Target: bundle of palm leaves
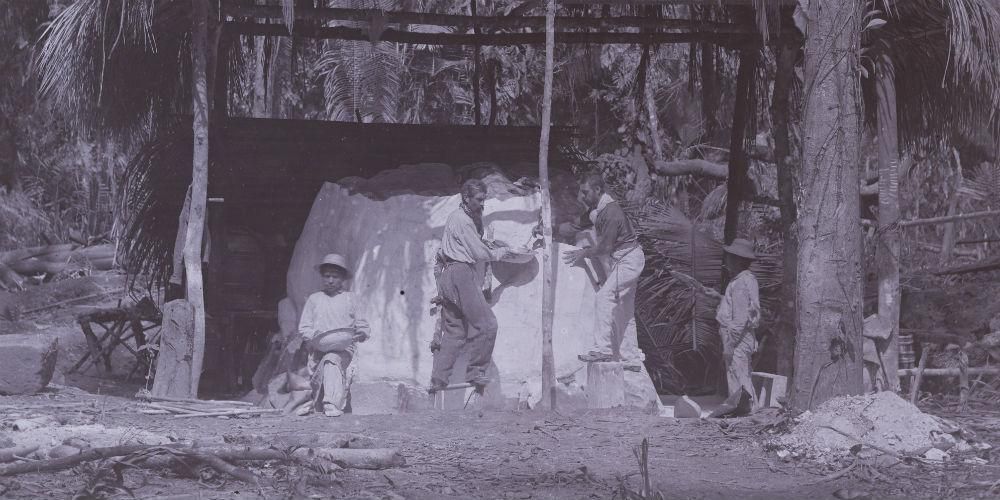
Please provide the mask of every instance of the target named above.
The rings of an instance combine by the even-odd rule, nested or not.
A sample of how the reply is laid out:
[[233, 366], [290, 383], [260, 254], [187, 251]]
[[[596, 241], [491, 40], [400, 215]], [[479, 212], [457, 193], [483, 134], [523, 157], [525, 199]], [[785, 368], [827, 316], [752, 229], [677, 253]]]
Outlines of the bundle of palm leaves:
[[[642, 208], [630, 207], [629, 212], [635, 222], [647, 254], [646, 269], [639, 283], [636, 311], [641, 346], [647, 357], [647, 366], [660, 393], [693, 393], [702, 388], [714, 388], [722, 374], [721, 345], [715, 314], [718, 303], [702, 294], [691, 285], [674, 277], [670, 271], [678, 271], [694, 278], [706, 287], [720, 289], [722, 284], [722, 243], [714, 238], [708, 228], [690, 219], [675, 207], [658, 201], [649, 201]], [[776, 255], [762, 254], [751, 268], [760, 283], [763, 314], [762, 333], [767, 333], [776, 309], [777, 288], [780, 284], [780, 261]]]

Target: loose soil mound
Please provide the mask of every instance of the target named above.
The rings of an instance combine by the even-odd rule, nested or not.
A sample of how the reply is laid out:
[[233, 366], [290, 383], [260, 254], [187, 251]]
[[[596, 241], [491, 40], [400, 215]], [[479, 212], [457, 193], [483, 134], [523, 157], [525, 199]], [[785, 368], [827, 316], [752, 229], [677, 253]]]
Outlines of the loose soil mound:
[[953, 426], [936, 417], [924, 413], [892, 392], [880, 392], [875, 394], [852, 397], [835, 398], [820, 405], [815, 412], [804, 412], [797, 420], [797, 424], [791, 432], [778, 438], [776, 444], [808, 456], [847, 454], [853, 446], [863, 442], [868, 450], [877, 447], [908, 455], [921, 454], [933, 447], [939, 436], [956, 430]]

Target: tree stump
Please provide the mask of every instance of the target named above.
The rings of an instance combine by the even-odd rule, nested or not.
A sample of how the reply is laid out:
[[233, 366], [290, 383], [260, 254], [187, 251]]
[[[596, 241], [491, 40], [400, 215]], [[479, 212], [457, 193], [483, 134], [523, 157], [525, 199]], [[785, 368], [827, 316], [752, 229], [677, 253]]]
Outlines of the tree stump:
[[197, 394], [192, 394], [192, 365], [194, 346], [194, 307], [183, 298], [165, 303], [155, 376], [151, 394], [158, 397], [171, 397], [196, 398]]
[[625, 389], [623, 363], [619, 362], [588, 362], [586, 394], [589, 408], [611, 408], [625, 405]]

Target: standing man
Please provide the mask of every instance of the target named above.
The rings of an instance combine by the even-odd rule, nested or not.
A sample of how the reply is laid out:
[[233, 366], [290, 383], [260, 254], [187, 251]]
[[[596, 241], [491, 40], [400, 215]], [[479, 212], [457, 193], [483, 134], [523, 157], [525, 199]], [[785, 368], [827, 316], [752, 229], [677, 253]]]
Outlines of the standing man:
[[726, 288], [724, 296], [710, 290], [708, 294], [720, 299], [716, 317], [719, 327], [727, 373], [728, 388], [730, 396], [744, 389], [750, 394], [756, 409], [756, 397], [751, 378], [751, 358], [757, 348], [757, 340], [755, 335], [760, 319], [759, 286], [756, 278], [750, 270], [751, 263], [756, 259], [752, 243], [748, 240], [737, 237], [730, 245], [723, 247], [724, 253], [723, 264], [732, 278]]
[[369, 336], [369, 327], [366, 321], [357, 317], [354, 295], [345, 289], [345, 284], [351, 277], [344, 258], [337, 254], [328, 254], [319, 265], [318, 269], [322, 277], [322, 290], [309, 296], [304, 306], [299, 325], [300, 338], [290, 342], [287, 348], [290, 352], [296, 352], [306, 342], [309, 353], [307, 370], [313, 395], [312, 400], [299, 408], [296, 413], [300, 415], [308, 414], [318, 407], [329, 417], [337, 417], [343, 415], [349, 397], [350, 381], [347, 375], [347, 369], [356, 351], [358, 342], [364, 342]]
[[434, 393], [448, 386], [453, 365], [464, 349], [469, 355], [469, 363], [466, 372], [466, 381], [474, 386], [478, 394], [482, 394], [488, 381], [486, 370], [492, 358], [498, 327], [496, 318], [484, 294], [485, 263], [500, 260], [507, 255], [506, 245], [499, 242], [489, 243], [483, 240], [484, 229], [482, 219], [484, 203], [487, 197], [487, 186], [480, 180], [473, 179], [465, 182], [461, 189], [462, 205], [450, 215], [446, 222], [440, 248], [437, 257], [436, 271], [441, 307], [441, 339], [434, 355], [430, 393]]
[[645, 263], [645, 256], [639, 244], [634, 230], [623, 209], [607, 192], [602, 174], [594, 172], [584, 177], [579, 188], [578, 199], [590, 209], [597, 236], [597, 242], [594, 246], [564, 252], [564, 261], [572, 266], [585, 258], [606, 258], [610, 255], [607, 277], [597, 293], [596, 323], [594, 331], [594, 343], [589, 352], [577, 356], [581, 361], [592, 362], [625, 360], [627, 369], [639, 372], [644, 356], [638, 347], [635, 314], [635, 302], [638, 280]]

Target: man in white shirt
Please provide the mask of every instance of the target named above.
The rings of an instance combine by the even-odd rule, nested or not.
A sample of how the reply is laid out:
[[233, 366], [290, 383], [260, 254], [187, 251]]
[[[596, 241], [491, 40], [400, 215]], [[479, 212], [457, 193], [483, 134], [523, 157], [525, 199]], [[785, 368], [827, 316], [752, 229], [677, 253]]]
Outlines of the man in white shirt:
[[342, 415], [348, 400], [350, 380], [346, 376], [346, 371], [356, 352], [358, 342], [364, 342], [369, 336], [369, 327], [366, 321], [357, 317], [354, 295], [344, 287], [351, 277], [344, 258], [336, 254], [328, 254], [317, 267], [322, 277], [322, 290], [309, 296], [303, 309], [298, 330], [301, 337], [290, 343], [288, 349], [293, 353], [305, 342], [309, 350], [308, 370], [313, 391], [313, 399], [298, 409], [297, 414], [304, 415], [320, 408], [326, 416], [335, 417]]
[[729, 394], [731, 395], [743, 388], [755, 399], [755, 394], [751, 377], [751, 359], [758, 346], [755, 334], [760, 320], [759, 286], [755, 276], [749, 269], [752, 261], [756, 259], [752, 244], [749, 240], [738, 238], [729, 245], [724, 247], [724, 265], [733, 277], [727, 286], [724, 295], [715, 294], [720, 300], [716, 316], [719, 326], [727, 372]]

